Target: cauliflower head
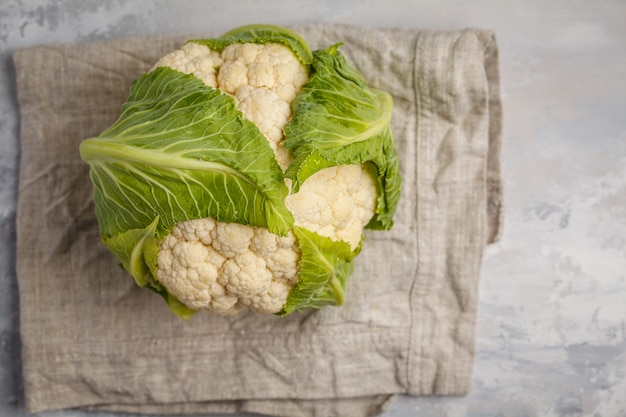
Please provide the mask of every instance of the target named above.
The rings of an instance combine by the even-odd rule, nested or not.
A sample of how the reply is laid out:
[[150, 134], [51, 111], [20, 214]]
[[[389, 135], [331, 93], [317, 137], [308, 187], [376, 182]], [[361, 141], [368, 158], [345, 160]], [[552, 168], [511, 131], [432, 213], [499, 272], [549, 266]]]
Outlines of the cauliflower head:
[[299, 252], [293, 234], [284, 237], [273, 234], [266, 229], [232, 223], [218, 222], [211, 218], [179, 222], [161, 243], [157, 264], [157, 278], [169, 291], [186, 305], [195, 310], [211, 310], [221, 314], [237, 313], [246, 307], [265, 313], [276, 313], [281, 310], [292, 287], [297, 283]]
[[274, 26], [254, 25], [235, 29], [216, 39], [192, 40], [159, 59], [148, 73], [135, 82], [117, 122], [98, 137], [82, 141], [81, 157], [90, 164], [96, 210], [103, 240], [136, 282], [161, 294], [174, 312], [183, 318], [203, 309], [227, 316], [248, 309], [260, 313], [283, 314], [342, 303], [355, 256], [359, 253], [365, 228], [389, 230], [400, 193], [397, 157], [390, 127], [392, 103], [389, 94], [371, 88], [334, 45], [325, 50], [310, 51], [305, 41], [293, 31]]

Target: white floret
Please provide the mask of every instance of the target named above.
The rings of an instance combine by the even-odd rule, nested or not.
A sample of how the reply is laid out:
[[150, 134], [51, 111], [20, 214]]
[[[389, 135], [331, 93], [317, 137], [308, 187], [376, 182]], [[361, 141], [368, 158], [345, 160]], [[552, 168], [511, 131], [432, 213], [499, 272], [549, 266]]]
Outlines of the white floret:
[[218, 76], [219, 87], [230, 94], [235, 95], [238, 89], [244, 86], [273, 90], [284, 101], [291, 102], [295, 97], [302, 86], [308, 79], [308, 73], [306, 69], [288, 47], [280, 44], [231, 44], [222, 51], [223, 64]]
[[251, 251], [247, 251], [237, 255], [227, 260], [222, 267], [220, 273], [219, 282], [232, 294], [236, 294], [243, 299], [251, 298], [265, 292], [267, 292], [272, 281], [272, 274], [263, 258]]
[[374, 214], [377, 198], [377, 188], [373, 178], [359, 165], [341, 165], [334, 167], [326, 168], [315, 173], [304, 182], [297, 193], [289, 195], [285, 200], [286, 205], [294, 217], [294, 223], [307, 229], [334, 240], [348, 242], [353, 250], [357, 247], [361, 239], [364, 226], [369, 222]]
[[206, 46], [191, 42], [184, 44], [181, 48], [164, 56], [154, 65], [153, 69], [160, 67], [168, 67], [177, 70], [186, 74], [192, 74], [209, 86], [217, 89], [217, 69], [222, 65], [223, 61], [219, 53], [212, 50]]
[[237, 303], [237, 298], [225, 293], [218, 281], [219, 271], [226, 259], [211, 247], [204, 244], [199, 240], [189, 239], [184, 238], [184, 233], [172, 233], [166, 237], [162, 243], [157, 261], [157, 279], [174, 295], [189, 307], [195, 309], [211, 309], [221, 311], [229, 310]]
[[274, 91], [265, 89], [256, 88], [249, 86], [243, 86], [238, 89], [235, 98], [239, 110], [250, 120], [255, 123], [269, 141], [270, 146], [274, 152], [279, 165], [284, 170], [290, 165], [292, 159], [287, 149], [282, 146], [282, 142], [284, 138], [282, 129], [287, 123], [291, 117], [291, 109], [289, 103], [281, 99]]
[[250, 241], [254, 233], [252, 228], [247, 226], [234, 223], [217, 222], [214, 235], [212, 242], [212, 246], [223, 255], [230, 258], [242, 253], [248, 251], [250, 245]]
[[198, 310], [209, 310], [226, 315], [236, 313], [247, 307], [265, 313], [278, 313], [284, 305], [290, 290], [297, 281], [299, 270], [299, 248], [293, 235], [282, 237], [271, 233], [266, 229], [230, 223], [217, 222], [209, 217], [177, 223], [161, 244], [157, 262], [157, 278], [168, 291], [190, 308]]
[[270, 141], [274, 145], [283, 138], [282, 128], [284, 127], [291, 117], [291, 110], [288, 102], [281, 100], [273, 90], [260, 89], [249, 86], [245, 86], [238, 89], [235, 97], [237, 104], [237, 108], [245, 114], [248, 119], [255, 123]]
[[271, 257], [278, 248], [279, 239], [278, 241], [275, 235], [270, 232], [266, 229], [260, 228], [254, 228], [254, 235], [251, 240], [250, 249], [260, 255], [267, 259]]
[[281, 310], [293, 286], [287, 283], [280, 281], [272, 281], [268, 290], [261, 293], [246, 300], [246, 304], [253, 310], [258, 312], [269, 313]]

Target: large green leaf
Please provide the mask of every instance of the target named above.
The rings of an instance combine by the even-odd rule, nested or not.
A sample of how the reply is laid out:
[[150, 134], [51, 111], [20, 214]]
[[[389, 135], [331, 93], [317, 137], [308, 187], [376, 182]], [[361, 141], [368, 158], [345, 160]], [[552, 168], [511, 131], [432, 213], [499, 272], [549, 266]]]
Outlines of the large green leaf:
[[168, 68], [159, 68], [136, 81], [117, 121], [99, 136], [82, 142], [80, 148], [81, 156], [91, 167], [90, 173], [95, 190], [96, 213], [103, 236], [113, 236], [131, 229], [143, 229], [159, 217], [157, 236], [163, 237], [175, 223], [209, 216], [221, 221], [264, 227], [277, 234], [284, 235], [291, 229], [293, 219], [283, 203], [288, 191], [284, 184], [282, 172], [266, 139], [253, 123], [242, 118], [232, 98], [206, 86], [192, 75], [186, 75]]
[[353, 252], [348, 243], [341, 241], [334, 241], [301, 227], [294, 227], [294, 233], [297, 238], [302, 253], [300, 261], [300, 279], [289, 295], [283, 309], [278, 315], [287, 315], [293, 312], [319, 308], [330, 305], [341, 306], [344, 301], [344, 295], [348, 279], [353, 271], [353, 260], [360, 248]]
[[286, 138], [283, 144], [291, 153], [295, 160], [286, 172], [286, 176], [292, 179], [294, 192], [311, 175], [320, 169], [335, 165], [371, 162], [377, 167], [380, 195], [375, 216], [367, 227], [377, 229], [390, 229], [393, 224], [392, 218], [399, 200], [401, 180], [399, 175], [397, 153], [391, 127], [393, 100], [389, 94], [369, 87], [365, 79], [345, 58], [338, 49], [340, 45], [335, 45], [325, 50], [313, 51], [313, 71], [310, 78], [292, 104], [294, 117], [284, 129]]

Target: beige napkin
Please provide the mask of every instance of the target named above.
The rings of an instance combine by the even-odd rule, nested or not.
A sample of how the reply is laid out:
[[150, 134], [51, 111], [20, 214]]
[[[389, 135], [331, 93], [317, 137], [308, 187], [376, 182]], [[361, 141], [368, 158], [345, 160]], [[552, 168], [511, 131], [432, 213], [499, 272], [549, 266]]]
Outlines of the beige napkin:
[[137, 286], [99, 242], [87, 166], [78, 158], [79, 141], [97, 134], [115, 120], [133, 79], [152, 65], [158, 57], [180, 45], [187, 37], [159, 37], [64, 45], [51, 45], [18, 50], [14, 55], [21, 112], [21, 160], [17, 233], [24, 385], [27, 409], [33, 411], [74, 407], [148, 413], [253, 412], [282, 416], [370, 416], [383, 412], [395, 395], [466, 394], [471, 387], [478, 284], [483, 247], [499, 236], [501, 209], [499, 158], [501, 119], [496, 43], [491, 31], [471, 30], [445, 32], [324, 25], [295, 28], [316, 48], [344, 41], [343, 51], [373, 85], [394, 95], [393, 128], [400, 154], [403, 179], [402, 198], [393, 232], [369, 232], [349, 285], [345, 306], [281, 318], [249, 314], [226, 318], [202, 313], [185, 322], [173, 316], [158, 296]]

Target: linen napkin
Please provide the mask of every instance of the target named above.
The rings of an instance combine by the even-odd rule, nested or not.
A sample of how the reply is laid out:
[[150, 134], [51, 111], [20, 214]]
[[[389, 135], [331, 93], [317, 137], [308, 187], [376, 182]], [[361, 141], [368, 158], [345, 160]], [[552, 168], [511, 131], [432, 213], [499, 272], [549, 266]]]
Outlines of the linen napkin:
[[499, 237], [502, 211], [500, 168], [501, 115], [497, 53], [494, 34], [488, 30], [430, 31], [338, 25], [294, 26], [315, 49], [343, 41], [342, 50], [373, 86], [390, 92], [394, 96], [393, 130], [399, 151], [403, 184], [401, 200], [392, 232], [367, 231], [365, 244], [348, 285], [346, 305], [279, 318], [248, 313], [228, 318], [200, 312], [186, 322], [175, 317], [157, 295], [136, 286], [100, 242], [87, 166], [77, 154], [80, 140], [97, 135], [117, 118], [132, 81], [163, 55], [193, 36], [161, 36], [86, 43], [37, 46], [16, 51], [14, 57], [21, 114], [21, 155], [17, 229], [17, 256], [25, 400], [28, 411], [75, 408], [145, 413], [225, 413], [246, 411], [279, 416], [373, 416], [385, 410], [397, 395], [462, 395], [469, 391], [473, 364], [477, 293], [483, 247]]

